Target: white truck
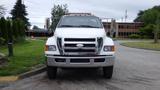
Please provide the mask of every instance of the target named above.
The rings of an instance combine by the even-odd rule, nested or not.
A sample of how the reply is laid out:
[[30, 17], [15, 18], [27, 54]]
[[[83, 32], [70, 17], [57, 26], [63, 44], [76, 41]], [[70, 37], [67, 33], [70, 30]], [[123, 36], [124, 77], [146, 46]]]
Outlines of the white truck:
[[50, 79], [54, 79], [56, 78], [57, 68], [103, 68], [103, 72], [104, 76], [105, 77], [109, 79], [112, 77], [114, 61], [115, 61], [115, 47], [114, 43], [112, 39], [106, 36], [106, 33], [102, 24], [101, 20], [97, 17], [92, 15], [87, 15], [78, 14], [74, 15], [64, 15], [59, 22], [55, 31], [54, 36], [51, 37], [47, 40], [45, 48], [45, 53], [47, 69], [47, 74], [49, 78]]

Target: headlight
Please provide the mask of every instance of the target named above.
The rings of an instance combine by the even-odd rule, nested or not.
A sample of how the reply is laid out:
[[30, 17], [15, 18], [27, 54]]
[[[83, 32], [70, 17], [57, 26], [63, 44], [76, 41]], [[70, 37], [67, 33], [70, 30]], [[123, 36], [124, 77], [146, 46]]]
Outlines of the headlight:
[[116, 51], [115, 50], [115, 46], [104, 46], [103, 51], [108, 52]]
[[45, 47], [45, 51], [56, 51], [56, 46], [54, 45], [46, 45]]

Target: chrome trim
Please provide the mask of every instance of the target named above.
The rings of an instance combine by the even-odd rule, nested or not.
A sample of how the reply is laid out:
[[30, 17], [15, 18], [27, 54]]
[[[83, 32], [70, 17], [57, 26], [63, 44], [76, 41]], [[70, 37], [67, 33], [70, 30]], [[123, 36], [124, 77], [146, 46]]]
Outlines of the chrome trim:
[[[96, 47], [81, 47], [80, 49], [88, 50], [89, 49], [94, 49], [95, 51]], [[64, 47], [64, 49], [79, 49], [79, 47]]]
[[[86, 55], [93, 54], [98, 54], [97, 51], [98, 51], [97, 48], [97, 38], [83, 38], [80, 39], [82, 40], [78, 41], [79, 38], [69, 38], [71, 39], [76, 40], [74, 41], [65, 41], [65, 39], [69, 39], [67, 38], [63, 38], [63, 40], [62, 47], [63, 45], [62, 49], [63, 47], [63, 52], [64, 54], [62, 55], [81, 55], [88, 54]], [[65, 45], [68, 44], [75, 44], [75, 46], [70, 46], [72, 47], [66, 46]], [[93, 44], [94, 46], [95, 47], [91, 46], [86, 47], [84, 46], [88, 44]], [[88, 39], [88, 40], [91, 39], [96, 39], [93, 41], [94, 40], [90, 41], [85, 41], [85, 39], [87, 40]], [[78, 44], [83, 44], [79, 47], [78, 48]], [[68, 49], [68, 52], [64, 51]], [[71, 50], [78, 50], [75, 51], [71, 52], [73, 51]], [[80, 52], [78, 51], [79, 49], [80, 50], [82, 51]], [[90, 51], [85, 51], [85, 50], [89, 50]], [[83, 39], [84, 41], [82, 41]], [[84, 49], [84, 53], [83, 51]]]
[[[72, 68], [76, 67], [74, 68], [79, 67], [83, 67], [81, 68], [88, 67], [100, 67], [113, 66], [115, 61], [115, 56], [104, 56], [90, 57], [68, 57], [54, 56], [47, 56], [47, 64], [48, 66], [63, 67], [72, 67]], [[81, 64], [81, 62], [75, 63], [76, 62], [73, 63], [69, 61], [72, 59], [88, 59], [91, 61], [84, 63], [86, 62], [82, 62]], [[103, 62], [95, 62], [94, 59], [100, 59], [98, 58], [103, 58], [106, 60]], [[66, 62], [57, 62], [54, 60], [59, 58], [60, 59], [66, 59]]]

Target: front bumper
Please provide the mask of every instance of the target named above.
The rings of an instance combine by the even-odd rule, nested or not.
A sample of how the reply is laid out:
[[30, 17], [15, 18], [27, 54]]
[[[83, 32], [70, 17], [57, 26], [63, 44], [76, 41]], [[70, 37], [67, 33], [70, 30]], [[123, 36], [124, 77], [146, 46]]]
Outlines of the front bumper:
[[46, 56], [46, 60], [47, 58], [46, 62], [48, 66], [61, 67], [65, 67], [63, 68], [67, 67], [69, 68], [72, 67], [102, 67], [113, 66], [115, 61], [115, 56], [110, 55], [106, 56], [108, 55], [96, 56], [60, 56], [56, 55], [58, 56]]

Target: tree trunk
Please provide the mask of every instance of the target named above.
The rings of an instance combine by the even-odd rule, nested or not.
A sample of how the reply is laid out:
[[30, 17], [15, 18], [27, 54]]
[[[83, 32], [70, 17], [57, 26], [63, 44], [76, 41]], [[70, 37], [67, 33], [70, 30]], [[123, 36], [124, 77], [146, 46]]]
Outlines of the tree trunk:
[[154, 35], [154, 43], [158, 43], [158, 34], [157, 30], [155, 30]]
[[157, 18], [155, 27], [154, 36], [154, 43], [158, 43], [159, 36], [159, 32], [160, 26], [159, 27], [160, 23], [160, 14]]

